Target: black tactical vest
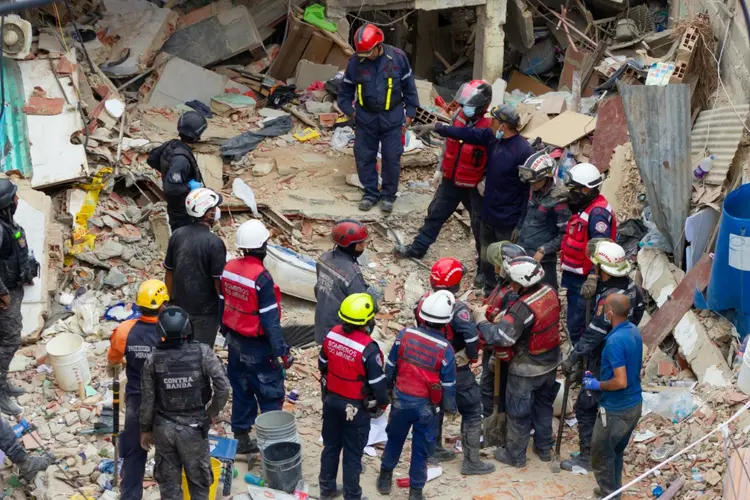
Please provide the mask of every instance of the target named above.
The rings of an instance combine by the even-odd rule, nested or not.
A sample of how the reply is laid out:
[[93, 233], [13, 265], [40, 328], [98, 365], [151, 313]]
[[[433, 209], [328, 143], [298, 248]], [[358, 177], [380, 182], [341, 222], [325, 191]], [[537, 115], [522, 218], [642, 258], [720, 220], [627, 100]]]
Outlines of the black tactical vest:
[[10, 290], [29, 282], [36, 276], [36, 272], [32, 268], [30, 264], [28, 244], [24, 230], [19, 226], [14, 226], [0, 218], [0, 225], [3, 231], [2, 240], [2, 245], [0, 245], [0, 278], [5, 286]]
[[156, 380], [156, 404], [158, 411], [167, 417], [171, 415], [194, 416], [199, 422], [206, 418], [205, 405], [210, 401], [211, 389], [209, 378], [202, 371], [202, 354], [199, 343], [190, 342], [173, 349], [157, 349], [152, 353]]

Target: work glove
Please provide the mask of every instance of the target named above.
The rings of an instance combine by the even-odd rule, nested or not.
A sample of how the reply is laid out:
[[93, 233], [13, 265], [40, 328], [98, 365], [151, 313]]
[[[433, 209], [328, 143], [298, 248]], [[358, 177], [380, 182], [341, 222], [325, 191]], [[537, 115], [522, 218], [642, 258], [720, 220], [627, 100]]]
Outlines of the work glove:
[[418, 137], [423, 137], [431, 132], [434, 132], [436, 129], [437, 123], [433, 123], [431, 124], [424, 124], [420, 125], [412, 126], [412, 129]]
[[443, 174], [441, 170], [437, 170], [434, 174], [432, 179], [431, 184], [434, 189], [437, 189], [442, 181], [443, 177]]
[[586, 390], [601, 391], [600, 383], [593, 375], [590, 371], [587, 371], [583, 379], [583, 388]]
[[485, 305], [474, 308], [472, 311], [473, 319], [474, 323], [479, 324], [480, 322], [487, 321], [486, 314], [487, 309], [489, 305]]
[[142, 449], [148, 452], [153, 444], [153, 437], [152, 432], [141, 432], [140, 437], [140, 444]]
[[595, 296], [598, 282], [598, 277], [594, 274], [589, 274], [586, 279], [581, 289], [581, 296], [585, 299], [590, 299]]
[[572, 354], [571, 354], [562, 362], [561, 366], [563, 374], [567, 377], [570, 377], [574, 372], [579, 360]]
[[520, 234], [520, 230], [517, 228], [513, 230], [510, 241], [512, 242], [510, 243], [517, 243]]
[[191, 191], [202, 187], [202, 183], [194, 179], [190, 179], [187, 184]]

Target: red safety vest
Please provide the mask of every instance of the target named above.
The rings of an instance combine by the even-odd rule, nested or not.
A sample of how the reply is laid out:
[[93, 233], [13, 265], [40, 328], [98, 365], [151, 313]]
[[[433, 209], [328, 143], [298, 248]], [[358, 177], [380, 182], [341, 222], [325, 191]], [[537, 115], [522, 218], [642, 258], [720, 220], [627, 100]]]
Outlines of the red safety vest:
[[[420, 299], [417, 305], [415, 312], [416, 320], [418, 325], [422, 325], [423, 321], [419, 316], [420, 311], [424, 300], [427, 296], [429, 296], [431, 292], [426, 292]], [[444, 333], [448, 341], [452, 343], [454, 336], [454, 331], [449, 322], [445, 327]]]
[[603, 195], [599, 195], [585, 210], [578, 214], [574, 214], [569, 221], [561, 245], [561, 267], [563, 271], [567, 271], [582, 275], [588, 275], [594, 265], [585, 254], [589, 238], [588, 222], [590, 213], [593, 208], [604, 208], [611, 214], [610, 231], [610, 239], [616, 241], [617, 227], [614, 210]]
[[[326, 390], [348, 399], [357, 400], [364, 400], [366, 396], [366, 372], [362, 355], [364, 350], [369, 344], [374, 342], [369, 335], [362, 331], [356, 331], [346, 334], [341, 325], [337, 325], [329, 331], [324, 341], [322, 348], [328, 360], [328, 366], [326, 384]], [[381, 366], [384, 359], [381, 351]]]
[[[253, 256], [247, 256], [242, 258], [232, 260], [227, 263], [221, 276], [221, 287], [224, 300], [224, 310], [221, 323], [240, 335], [248, 337], [258, 337], [265, 334], [260, 323], [260, 313], [266, 311], [259, 311], [257, 290], [255, 281], [265, 269], [261, 261]], [[276, 296], [276, 306], [281, 318], [281, 291], [274, 283], [274, 292]]]
[[[488, 306], [485, 316], [488, 321], [494, 322], [495, 317], [501, 310], [503, 298], [511, 290], [510, 285], [497, 285], [493, 290], [488, 298], [486, 298], [484, 303]], [[513, 347], [495, 347], [495, 356], [499, 357], [502, 361], [510, 361], [514, 354]], [[479, 343], [481, 349], [487, 344], [480, 333], [480, 339]]]
[[438, 405], [442, 399], [442, 388], [440, 380], [440, 373], [443, 359], [450, 344], [443, 340], [434, 337], [417, 329], [407, 328], [401, 339], [398, 355], [396, 382], [396, 389], [405, 394], [422, 398], [429, 398], [432, 403]]
[[560, 344], [560, 329], [559, 325], [560, 307], [557, 293], [547, 284], [543, 284], [533, 292], [522, 295], [520, 299], [530, 308], [534, 315], [534, 323], [531, 329], [528, 350], [531, 355], [537, 355], [551, 350]]
[[[468, 144], [458, 140], [447, 138], [441, 169], [445, 178], [453, 181], [456, 186], [471, 188], [475, 187], [480, 183], [484, 176], [487, 159], [486, 147]], [[451, 123], [453, 127], [466, 127], [468, 119], [460, 109]], [[478, 128], [488, 128], [491, 124], [491, 119], [482, 116], [473, 127]]]

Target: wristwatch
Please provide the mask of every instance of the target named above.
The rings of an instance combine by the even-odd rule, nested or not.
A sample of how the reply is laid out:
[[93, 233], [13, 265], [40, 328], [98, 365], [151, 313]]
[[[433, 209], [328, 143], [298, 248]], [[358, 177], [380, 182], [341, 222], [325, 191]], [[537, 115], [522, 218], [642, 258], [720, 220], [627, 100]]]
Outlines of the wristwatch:
[[541, 246], [537, 248], [537, 252], [539, 252], [543, 254], [544, 256], [546, 253], [545, 248], [542, 246]]

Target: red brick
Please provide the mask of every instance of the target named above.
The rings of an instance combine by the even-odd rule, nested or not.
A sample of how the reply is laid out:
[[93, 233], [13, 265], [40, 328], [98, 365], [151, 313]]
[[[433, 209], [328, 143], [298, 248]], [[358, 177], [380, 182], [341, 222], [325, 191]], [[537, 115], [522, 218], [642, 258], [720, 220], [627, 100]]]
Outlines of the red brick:
[[659, 361], [658, 368], [658, 375], [662, 377], [670, 377], [677, 374], [676, 368], [672, 362], [663, 360]]
[[23, 111], [28, 115], [57, 115], [62, 113], [63, 107], [66, 101], [62, 98], [49, 98], [32, 95], [24, 106]]
[[319, 116], [320, 125], [326, 127], [333, 127], [338, 117], [338, 113], [332, 112], [334, 113], [321, 113]]
[[69, 75], [73, 74], [75, 67], [67, 58], [63, 56], [59, 59], [57, 64], [55, 70], [58, 75]]

